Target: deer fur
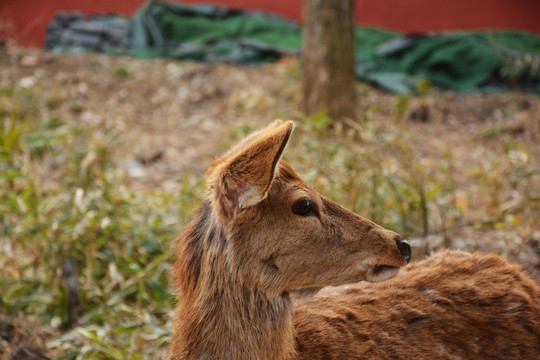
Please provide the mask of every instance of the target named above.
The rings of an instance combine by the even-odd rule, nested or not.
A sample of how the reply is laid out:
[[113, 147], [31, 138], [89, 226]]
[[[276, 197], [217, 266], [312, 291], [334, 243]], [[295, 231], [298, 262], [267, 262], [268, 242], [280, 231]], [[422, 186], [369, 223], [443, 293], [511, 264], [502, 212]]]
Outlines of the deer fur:
[[[280, 158], [293, 130], [293, 123], [277, 121], [248, 137], [213, 163], [208, 170], [207, 198], [197, 211], [192, 222], [177, 239], [177, 257], [175, 272], [179, 300], [169, 360], [190, 359], [220, 360], [367, 359], [540, 359], [540, 288], [515, 266], [496, 256], [480, 256], [447, 251], [398, 271], [410, 259], [410, 247], [399, 235], [351, 212], [317, 193], [300, 179], [289, 165]], [[359, 283], [330, 296], [319, 297], [294, 309], [291, 294], [313, 294], [324, 286]]]
[[298, 359], [472, 359], [540, 359], [540, 288], [536, 282], [500, 256], [478, 256], [455, 250], [446, 250], [435, 254], [425, 260], [407, 266], [401, 270], [397, 276], [383, 283], [363, 283], [354, 285], [329, 297], [316, 298], [309, 303], [298, 307], [294, 315], [295, 334]]

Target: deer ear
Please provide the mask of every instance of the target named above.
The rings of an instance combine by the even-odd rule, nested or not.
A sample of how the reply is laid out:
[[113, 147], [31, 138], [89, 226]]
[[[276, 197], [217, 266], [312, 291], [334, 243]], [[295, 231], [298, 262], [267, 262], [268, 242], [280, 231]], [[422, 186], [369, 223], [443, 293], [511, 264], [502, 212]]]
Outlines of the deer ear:
[[218, 213], [226, 219], [231, 219], [240, 209], [252, 206], [263, 200], [267, 195], [275, 175], [277, 165], [284, 149], [288, 142], [294, 126], [294, 122], [277, 120], [265, 128], [258, 131], [249, 136], [219, 159], [212, 164], [208, 172], [208, 195]]

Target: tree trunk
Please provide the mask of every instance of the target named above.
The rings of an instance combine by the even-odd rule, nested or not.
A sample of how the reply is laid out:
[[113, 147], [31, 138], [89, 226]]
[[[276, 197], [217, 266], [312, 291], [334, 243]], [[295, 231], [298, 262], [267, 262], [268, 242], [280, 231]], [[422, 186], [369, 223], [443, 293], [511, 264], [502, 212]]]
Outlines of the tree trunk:
[[330, 117], [336, 120], [344, 118], [356, 119], [356, 92], [354, 31], [355, 27], [355, 0], [304, 0], [303, 82], [303, 110], [308, 115], [312, 115], [326, 109]]

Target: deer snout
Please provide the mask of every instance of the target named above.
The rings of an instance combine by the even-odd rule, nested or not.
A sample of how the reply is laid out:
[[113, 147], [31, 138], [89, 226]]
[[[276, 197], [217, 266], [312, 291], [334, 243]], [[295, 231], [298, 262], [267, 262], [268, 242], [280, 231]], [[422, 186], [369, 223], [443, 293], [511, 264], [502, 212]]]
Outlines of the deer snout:
[[396, 244], [403, 258], [406, 262], [408, 264], [411, 258], [411, 249], [410, 245], [407, 241], [403, 240], [396, 239]]

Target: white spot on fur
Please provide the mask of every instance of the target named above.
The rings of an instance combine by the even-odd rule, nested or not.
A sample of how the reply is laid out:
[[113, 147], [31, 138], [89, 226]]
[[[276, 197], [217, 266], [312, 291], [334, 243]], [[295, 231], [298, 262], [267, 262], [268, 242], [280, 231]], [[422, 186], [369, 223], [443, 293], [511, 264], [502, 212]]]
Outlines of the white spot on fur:
[[381, 270], [377, 270], [376, 274], [375, 271], [375, 267], [371, 267], [373, 268], [370, 268], [366, 276], [366, 280], [373, 282], [378, 282], [382, 281], [387, 280], [393, 277], [398, 273], [399, 269], [400, 268], [394, 267], [385, 267], [385, 268]]
[[424, 291], [423, 289], [423, 294], [429, 299], [432, 301], [436, 301], [438, 299], [437, 295], [437, 291], [434, 289], [425, 289]]
[[368, 271], [370, 267], [369, 265], [365, 263], [362, 263], [358, 265], [358, 269], [361, 271]]
[[246, 184], [244, 188], [243, 188], [238, 200], [239, 206], [241, 208], [246, 208], [255, 205], [260, 202], [263, 198], [258, 190], [254, 187], [248, 184]]
[[510, 302], [505, 308], [505, 312], [517, 312], [520, 310], [521, 306], [521, 304], [516, 302]]

